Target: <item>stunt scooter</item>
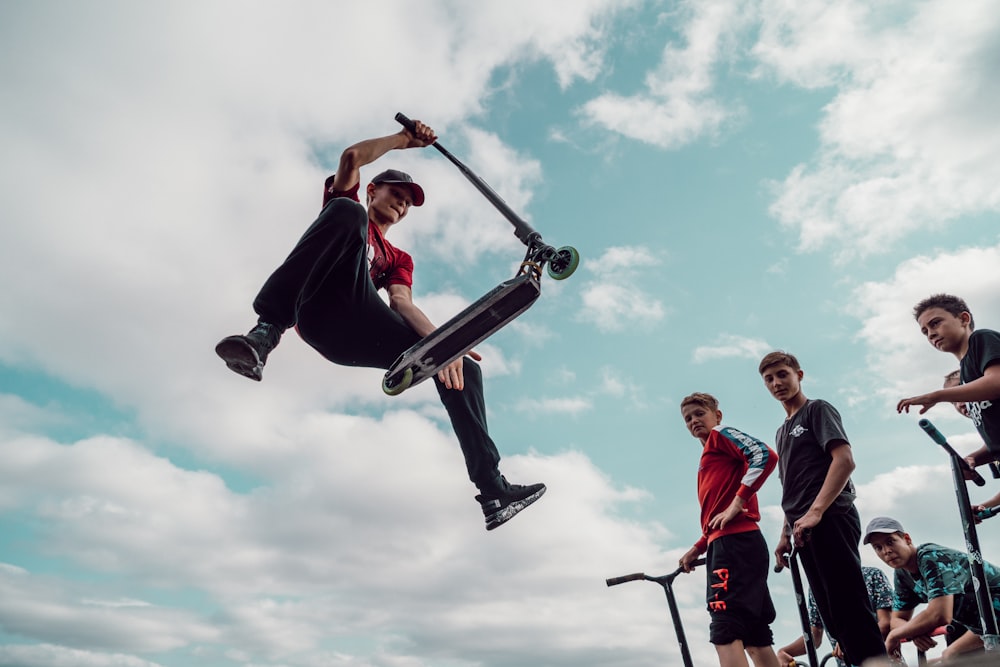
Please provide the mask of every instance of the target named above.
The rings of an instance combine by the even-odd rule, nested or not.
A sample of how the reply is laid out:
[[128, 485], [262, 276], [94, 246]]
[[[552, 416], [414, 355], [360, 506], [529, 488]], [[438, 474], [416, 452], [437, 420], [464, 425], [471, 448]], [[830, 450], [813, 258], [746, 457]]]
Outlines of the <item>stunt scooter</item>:
[[987, 658], [1000, 663], [1000, 635], [994, 611], [975, 524], [977, 518], [981, 520], [992, 515], [996, 512], [985, 512], [974, 516], [965, 479], [968, 475], [977, 486], [985, 486], [985, 480], [959, 455], [935, 426], [928, 419], [921, 419], [918, 423], [928, 436], [944, 449], [950, 458], [954, 485], [965, 537], [971, 572], [975, 582], [976, 598], [983, 630], [982, 639]]
[[[677, 576], [685, 571], [682, 567], [669, 574], [660, 576], [650, 576], [643, 573], [636, 573], [607, 579], [605, 584], [609, 587], [632, 581], [644, 580], [660, 584], [664, 589], [682, 657], [684, 667], [694, 667], [688, 647], [681, 619], [672, 587], [672, 583]], [[692, 568], [705, 564], [705, 559], [701, 558], [692, 563]]]
[[[508, 206], [488, 184], [435, 140], [432, 145], [460, 171], [514, 227], [515, 235], [528, 248], [516, 276], [503, 282], [400, 355], [383, 377], [382, 388], [387, 395], [394, 396], [432, 377], [441, 369], [505, 326], [528, 309], [540, 297], [543, 266], [552, 279], [565, 280], [578, 268], [580, 257], [578, 251], [570, 245], [556, 248], [543, 242], [541, 235]], [[415, 122], [398, 112], [395, 120], [411, 131], [415, 129]]]

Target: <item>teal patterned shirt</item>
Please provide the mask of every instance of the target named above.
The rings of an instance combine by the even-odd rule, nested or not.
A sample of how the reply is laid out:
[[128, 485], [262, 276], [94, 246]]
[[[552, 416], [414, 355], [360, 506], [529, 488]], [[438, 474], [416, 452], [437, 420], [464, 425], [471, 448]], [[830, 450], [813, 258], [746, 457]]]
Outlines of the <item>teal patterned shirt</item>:
[[[893, 607], [894, 611], [909, 610], [932, 599], [948, 595], [954, 596], [953, 620], [963, 625], [979, 635], [983, 631], [975, 594], [974, 581], [971, 574], [968, 555], [964, 552], [930, 543], [917, 546], [917, 563], [919, 572], [914, 574], [902, 568], [895, 569], [895, 592]], [[1000, 569], [988, 562], [983, 562], [995, 613], [1000, 617]]]

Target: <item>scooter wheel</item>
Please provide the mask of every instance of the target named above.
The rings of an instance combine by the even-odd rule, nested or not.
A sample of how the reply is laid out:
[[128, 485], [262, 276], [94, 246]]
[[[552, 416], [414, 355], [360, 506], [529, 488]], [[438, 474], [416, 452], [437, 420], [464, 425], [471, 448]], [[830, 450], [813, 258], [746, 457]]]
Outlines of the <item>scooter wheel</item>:
[[395, 396], [401, 393], [411, 385], [413, 378], [413, 372], [412, 368], [407, 368], [403, 373], [398, 382], [392, 383], [387, 376], [383, 378], [382, 387], [384, 393], [390, 396]]
[[580, 259], [578, 251], [573, 246], [564, 246], [556, 250], [555, 256], [548, 262], [547, 271], [550, 277], [556, 280], [562, 280], [567, 278], [573, 274], [579, 265]]

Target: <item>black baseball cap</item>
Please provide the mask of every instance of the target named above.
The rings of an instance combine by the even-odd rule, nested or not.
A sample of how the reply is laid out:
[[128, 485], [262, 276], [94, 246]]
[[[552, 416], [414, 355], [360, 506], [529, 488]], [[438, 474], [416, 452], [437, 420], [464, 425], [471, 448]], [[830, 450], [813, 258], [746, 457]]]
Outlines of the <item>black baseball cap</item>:
[[409, 174], [395, 169], [388, 169], [375, 176], [370, 183], [377, 184], [383, 184], [383, 183], [407, 185], [411, 189], [413, 196], [413, 206], [421, 206], [424, 202], [425, 198], [423, 189], [419, 184], [415, 183]]

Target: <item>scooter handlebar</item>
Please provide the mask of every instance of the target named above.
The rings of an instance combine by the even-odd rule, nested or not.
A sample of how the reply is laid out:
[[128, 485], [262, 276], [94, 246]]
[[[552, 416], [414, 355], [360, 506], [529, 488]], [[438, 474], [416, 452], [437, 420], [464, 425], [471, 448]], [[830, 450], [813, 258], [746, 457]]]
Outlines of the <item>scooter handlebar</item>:
[[[666, 575], [657, 578], [649, 577], [644, 573], [637, 573], [606, 579], [606, 584], [609, 587], [632, 581], [648, 579], [659, 582], [672, 580], [674, 576], [679, 574], [685, 570], [681, 566], [670, 575]], [[699, 558], [691, 563], [692, 569], [705, 564], [706, 558]]]
[[606, 580], [607, 587], [609, 587], [632, 581], [641, 580], [645, 579], [646, 575], [643, 573], [635, 573], [611, 578]]
[[409, 118], [401, 112], [397, 112], [394, 119], [398, 122], [411, 132], [416, 132], [416, 125], [414, 121]]
[[960, 467], [977, 486], [985, 486], [985, 479], [966, 461], [955, 453], [948, 443], [944, 435], [927, 419], [921, 419], [918, 423], [921, 429], [925, 431], [936, 443], [946, 448], [953, 457], [958, 459]]
[[929, 436], [933, 440], [939, 445], [943, 445], [947, 444], [947, 440], [939, 430], [927, 419], [920, 419], [918, 424]]

